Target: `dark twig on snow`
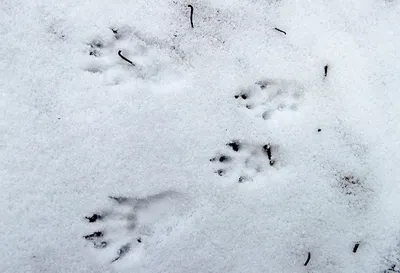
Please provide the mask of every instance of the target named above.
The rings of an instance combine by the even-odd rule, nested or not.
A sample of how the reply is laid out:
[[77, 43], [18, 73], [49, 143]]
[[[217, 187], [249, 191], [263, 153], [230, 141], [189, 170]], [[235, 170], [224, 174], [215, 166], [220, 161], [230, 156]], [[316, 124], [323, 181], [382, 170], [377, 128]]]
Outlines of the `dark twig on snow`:
[[285, 34], [286, 36], [286, 32], [280, 29], [276, 28], [273, 28], [276, 30]]
[[271, 145], [269, 144], [267, 144], [263, 146], [263, 151], [266, 153], [269, 160], [269, 165], [272, 166], [274, 165], [275, 161], [273, 160], [272, 159]]
[[190, 16], [191, 27], [194, 28], [193, 21], [193, 13], [194, 9], [192, 5], [188, 5], [189, 8], [191, 9]]
[[326, 78], [328, 71], [328, 65], [325, 65], [324, 70], [324, 74]]
[[361, 244], [357, 242], [354, 247], [353, 249], [353, 253], [356, 253], [359, 246]]
[[306, 262], [305, 261], [304, 266], [308, 266], [307, 265], [309, 262], [311, 258], [311, 254], [312, 253], [308, 252], [308, 256]]
[[125, 57], [120, 53], [123, 51], [119, 50], [118, 53], [119, 56], [124, 60], [134, 66], [136, 65], [131, 61]]

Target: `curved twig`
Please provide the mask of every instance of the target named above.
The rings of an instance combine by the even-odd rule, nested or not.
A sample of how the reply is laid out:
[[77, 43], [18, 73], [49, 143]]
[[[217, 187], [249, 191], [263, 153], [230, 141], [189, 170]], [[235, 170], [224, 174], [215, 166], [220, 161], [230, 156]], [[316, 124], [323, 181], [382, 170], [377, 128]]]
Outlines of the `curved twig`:
[[118, 53], [119, 56], [124, 60], [134, 66], [136, 65], [131, 61], [125, 57], [120, 53], [123, 51], [119, 50]]
[[286, 36], [286, 32], [280, 29], [276, 28], [273, 28], [276, 30], [285, 34]]
[[311, 258], [311, 254], [312, 253], [308, 252], [308, 256], [306, 262], [305, 261], [304, 266], [308, 266], [307, 265], [309, 262]]
[[194, 28], [193, 21], [193, 13], [194, 9], [192, 5], [188, 5], [188, 6], [191, 10], [190, 17], [191, 27]]
[[356, 253], [359, 246], [361, 244], [357, 242], [354, 247], [353, 249], [353, 253]]

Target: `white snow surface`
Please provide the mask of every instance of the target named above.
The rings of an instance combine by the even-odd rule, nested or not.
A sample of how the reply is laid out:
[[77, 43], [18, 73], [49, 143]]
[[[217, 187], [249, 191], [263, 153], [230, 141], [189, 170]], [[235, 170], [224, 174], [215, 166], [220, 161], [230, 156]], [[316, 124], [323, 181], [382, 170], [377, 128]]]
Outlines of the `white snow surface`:
[[[363, 273], [400, 273], [400, 2], [396, 0], [355, 0], [337, 1], [315, 0], [216, 0], [166, 1], [46, 0], [39, 1], [1, 0], [0, 5], [0, 134], [0, 272], [100, 273], [119, 272], [162, 273], [264, 273], [268, 272]], [[91, 241], [83, 237], [100, 230], [104, 236]], [[271, 144], [272, 166], [262, 146]], [[86, 218], [95, 214], [103, 215], [103, 219], [90, 223]], [[226, 145], [234, 141], [241, 143], [238, 152]], [[96, 240], [107, 242], [106, 248], [94, 248]], [[119, 49], [135, 66], [117, 56]], [[192, 29], [189, 4], [194, 7]], [[121, 203], [108, 196], [128, 198]], [[121, 246], [130, 246], [121, 256]], [[309, 252], [310, 262], [304, 266]]]

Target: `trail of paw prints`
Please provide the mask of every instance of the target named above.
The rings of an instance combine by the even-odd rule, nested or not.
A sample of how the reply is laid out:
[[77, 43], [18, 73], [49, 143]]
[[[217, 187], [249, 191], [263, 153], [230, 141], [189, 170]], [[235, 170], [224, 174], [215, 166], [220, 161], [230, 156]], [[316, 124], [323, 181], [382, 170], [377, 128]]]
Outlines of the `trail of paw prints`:
[[236, 176], [235, 180], [239, 183], [243, 183], [252, 180], [267, 169], [276, 165], [276, 153], [277, 147], [268, 143], [264, 144], [252, 144], [244, 141], [234, 140], [228, 143], [227, 143], [225, 147], [213, 157], [210, 160], [216, 167], [215, 173], [220, 176], [230, 176], [228, 175]]
[[177, 64], [176, 58], [179, 58], [174, 47], [170, 47], [166, 42], [145, 35], [127, 26], [121, 27], [112, 27], [105, 29], [103, 34], [97, 36], [85, 45], [85, 49], [83, 53], [87, 56], [83, 65], [84, 71], [100, 74], [104, 76], [107, 84], [116, 85], [129, 80], [136, 79], [141, 79], [162, 81], [165, 80], [170, 81], [170, 78], [178, 78], [180, 71], [176, 64]]
[[[98, 253], [106, 262], [113, 263], [119, 261], [129, 255], [135, 255], [135, 251], [142, 247], [151, 236], [155, 236], [154, 229], [157, 223], [161, 223], [162, 225], [166, 225], [167, 219], [171, 214], [173, 203], [178, 197], [178, 193], [167, 191], [155, 195], [151, 195], [144, 198], [125, 197], [119, 196], [118, 197], [112, 196], [109, 197], [111, 203], [107, 209], [98, 211], [89, 216], [84, 217], [94, 232], [82, 236]], [[171, 232], [171, 226], [167, 228]]]
[[265, 120], [270, 119], [277, 112], [293, 112], [297, 111], [304, 95], [304, 90], [299, 84], [293, 81], [275, 80], [261, 80], [252, 85], [242, 89], [233, 96], [238, 101], [240, 106], [244, 108], [255, 116], [259, 117]]

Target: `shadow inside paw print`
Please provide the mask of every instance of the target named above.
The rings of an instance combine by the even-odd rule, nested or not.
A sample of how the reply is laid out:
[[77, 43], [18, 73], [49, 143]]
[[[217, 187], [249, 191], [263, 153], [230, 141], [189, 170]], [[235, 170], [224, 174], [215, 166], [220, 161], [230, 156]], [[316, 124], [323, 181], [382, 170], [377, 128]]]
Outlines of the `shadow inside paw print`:
[[217, 165], [217, 170], [214, 172], [220, 176], [225, 176], [234, 173], [238, 176], [237, 182], [242, 183], [251, 180], [266, 169], [269, 166], [274, 166], [275, 162], [273, 154], [275, 149], [269, 144], [256, 145], [237, 140], [234, 140], [226, 144], [224, 150], [209, 160]]
[[[84, 239], [92, 244], [94, 248], [99, 250], [111, 248], [108, 258], [111, 264], [121, 259], [129, 253], [136, 247], [144, 242], [145, 238], [151, 236], [151, 218], [162, 218], [163, 214], [169, 210], [168, 201], [177, 196], [177, 192], [167, 191], [155, 195], [151, 195], [144, 198], [138, 198], [118, 196], [110, 196], [109, 198], [112, 202], [111, 206], [106, 210], [101, 211], [85, 217], [88, 223], [96, 229], [94, 232], [83, 236]], [[145, 215], [146, 221], [142, 220], [143, 215]]]
[[177, 60], [178, 56], [176, 52], [171, 50], [169, 43], [142, 33], [129, 26], [123, 26], [119, 27], [112, 27], [108, 29], [104, 29], [103, 33], [90, 40], [86, 45], [84, 52], [87, 57], [83, 66], [84, 70], [88, 72], [102, 74], [105, 78], [107, 84], [116, 85], [130, 79], [157, 80], [161, 78], [166, 81], [173, 81], [175, 75], [180, 73]]
[[400, 243], [397, 243], [395, 246], [390, 248], [388, 252], [389, 254], [388, 256], [384, 258], [385, 262], [383, 263], [386, 265], [386, 269], [383, 271], [381, 272], [386, 273], [400, 273]]
[[364, 210], [368, 205], [373, 197], [373, 190], [369, 187], [367, 182], [361, 177], [357, 177], [356, 175], [349, 173], [345, 174], [340, 174], [336, 175], [336, 183], [335, 187], [338, 188], [342, 198], [344, 202], [348, 204], [349, 208], [356, 209], [360, 209]]
[[346, 195], [356, 195], [356, 192], [362, 187], [359, 179], [355, 177], [352, 175], [347, 175], [340, 177], [339, 183], [342, 190]]
[[239, 104], [247, 109], [252, 111], [255, 116], [261, 117], [265, 120], [269, 120], [276, 111], [296, 111], [298, 108], [304, 93], [302, 87], [297, 83], [293, 81], [273, 80], [261, 80], [252, 85], [240, 90], [238, 93], [234, 95], [234, 98], [239, 101]]

